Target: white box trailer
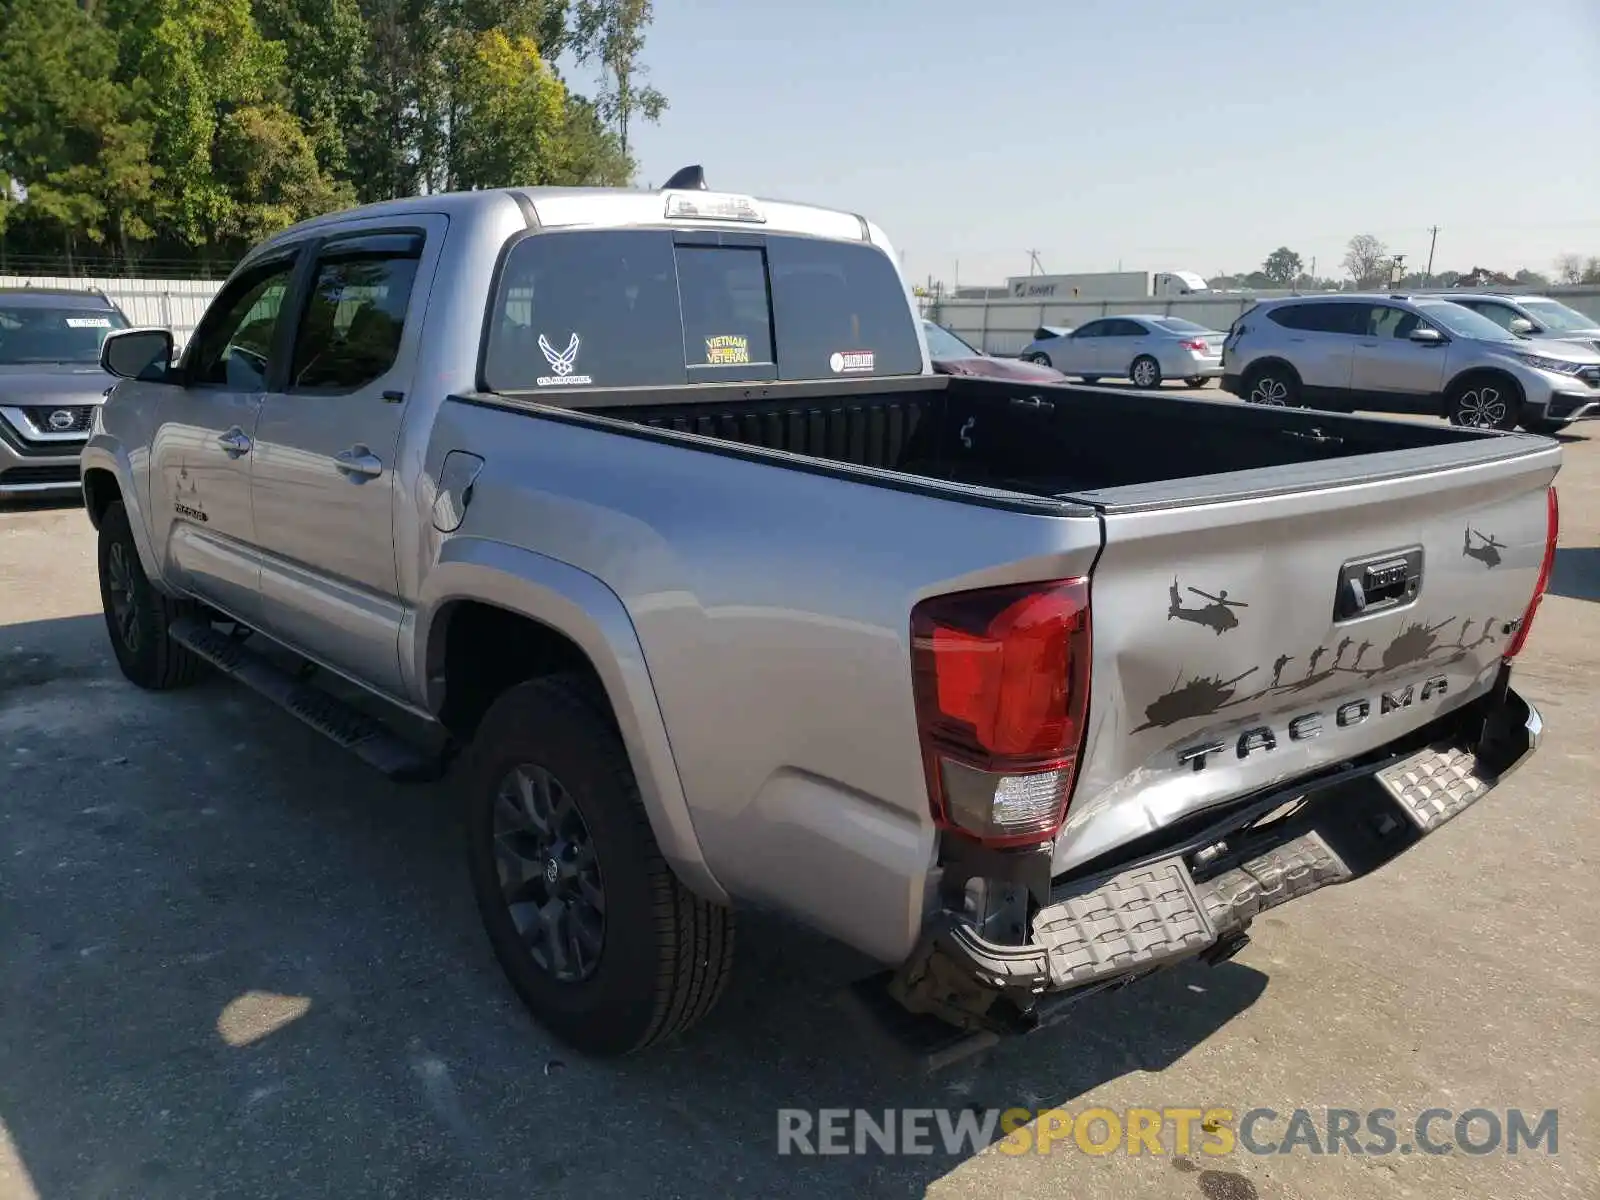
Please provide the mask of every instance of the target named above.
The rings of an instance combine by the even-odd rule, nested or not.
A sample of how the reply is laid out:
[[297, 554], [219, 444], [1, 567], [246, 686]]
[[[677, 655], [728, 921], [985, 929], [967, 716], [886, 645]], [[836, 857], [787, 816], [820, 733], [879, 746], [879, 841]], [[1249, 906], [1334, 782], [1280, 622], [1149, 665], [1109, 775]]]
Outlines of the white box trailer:
[[1187, 271], [1155, 272], [1120, 271], [1012, 277], [1007, 280], [1008, 299], [1049, 301], [1060, 300], [1107, 300], [1203, 294], [1210, 290], [1206, 280], [1196, 273]]

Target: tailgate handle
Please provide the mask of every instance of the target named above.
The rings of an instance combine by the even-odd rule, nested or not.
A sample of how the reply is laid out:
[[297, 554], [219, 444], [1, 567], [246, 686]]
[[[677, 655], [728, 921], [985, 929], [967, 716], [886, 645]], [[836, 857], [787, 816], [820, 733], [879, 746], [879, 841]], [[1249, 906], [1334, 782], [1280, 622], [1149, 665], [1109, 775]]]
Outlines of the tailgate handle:
[[1351, 560], [1341, 567], [1335, 603], [1334, 620], [1345, 620], [1410, 604], [1420, 594], [1423, 560], [1422, 548], [1418, 547], [1409, 550]]

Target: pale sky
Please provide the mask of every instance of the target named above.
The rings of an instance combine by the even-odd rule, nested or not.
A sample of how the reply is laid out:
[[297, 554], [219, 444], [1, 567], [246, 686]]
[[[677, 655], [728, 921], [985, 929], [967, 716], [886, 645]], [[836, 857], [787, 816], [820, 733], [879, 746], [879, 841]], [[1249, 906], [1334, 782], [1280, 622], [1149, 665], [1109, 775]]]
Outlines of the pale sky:
[[1440, 225], [1435, 270], [1550, 268], [1561, 251], [1600, 256], [1600, 0], [1280, 0], [1056, 0], [1050, 2], [923, 0], [657, 0], [643, 58], [671, 106], [660, 125], [634, 129], [641, 183], [661, 183], [678, 166], [700, 161], [713, 188], [836, 206], [871, 216], [893, 239], [911, 276], [978, 283], [1027, 272], [1030, 248], [1049, 272], [1190, 269], [1206, 275], [1253, 269], [1281, 243], [1335, 275], [1350, 235], [1371, 231], [1420, 267], [1428, 255], [1429, 225]]

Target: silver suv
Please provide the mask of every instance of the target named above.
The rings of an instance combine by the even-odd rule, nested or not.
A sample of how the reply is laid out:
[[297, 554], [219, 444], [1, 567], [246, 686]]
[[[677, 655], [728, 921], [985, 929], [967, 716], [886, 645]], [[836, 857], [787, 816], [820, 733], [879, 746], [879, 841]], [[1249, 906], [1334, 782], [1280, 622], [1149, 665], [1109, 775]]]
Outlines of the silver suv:
[[1600, 353], [1572, 342], [1552, 341], [1532, 345], [1486, 317], [1440, 297], [1397, 295], [1324, 295], [1265, 300], [1236, 320], [1224, 344], [1223, 387], [1250, 403], [1445, 415], [1453, 424], [1507, 430], [1517, 427], [1547, 435], [1600, 410]]
[[1549, 297], [1481, 292], [1452, 292], [1437, 294], [1436, 298], [1456, 303], [1488, 318], [1517, 336], [1532, 340], [1572, 341], [1600, 350], [1600, 321]]

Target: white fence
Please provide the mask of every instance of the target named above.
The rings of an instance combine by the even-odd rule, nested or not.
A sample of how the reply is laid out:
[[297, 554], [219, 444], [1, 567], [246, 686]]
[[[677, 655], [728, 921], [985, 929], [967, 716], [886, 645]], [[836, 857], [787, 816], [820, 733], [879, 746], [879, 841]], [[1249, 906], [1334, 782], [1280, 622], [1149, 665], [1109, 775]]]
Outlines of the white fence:
[[[1051, 302], [1000, 300], [942, 300], [928, 304], [926, 315], [984, 352], [1004, 356], [1019, 354], [1040, 326], [1076, 327], [1099, 317], [1121, 314], [1157, 314], [1179, 317], [1217, 330], [1226, 330], [1237, 317], [1262, 298], [1292, 294], [1288, 292], [1261, 292], [1251, 295], [1228, 295], [1106, 300], [1083, 299]], [[1600, 285], [1553, 288], [1540, 294], [1549, 296], [1600, 321]]]
[[77, 290], [98, 289], [120, 308], [132, 325], [164, 327], [171, 330], [180, 346], [187, 341], [209, 302], [221, 287], [221, 280], [156, 280], [114, 277], [96, 278], [0, 275], [0, 288], [63, 288]]

